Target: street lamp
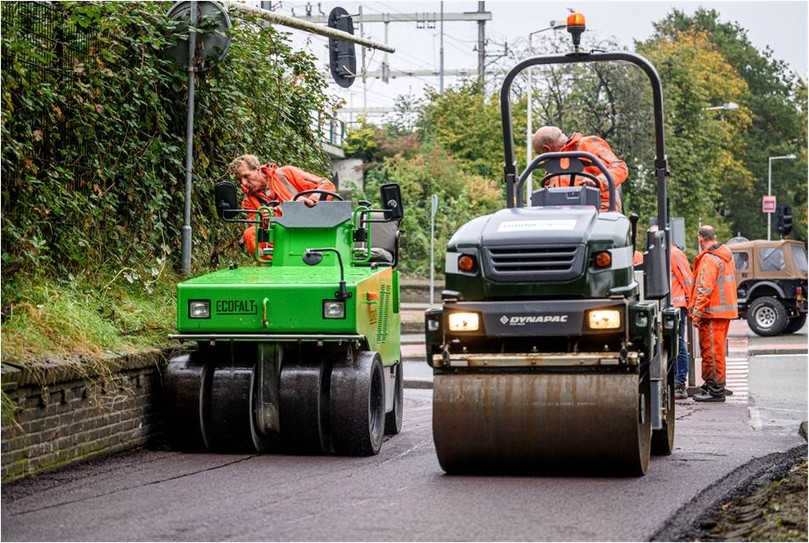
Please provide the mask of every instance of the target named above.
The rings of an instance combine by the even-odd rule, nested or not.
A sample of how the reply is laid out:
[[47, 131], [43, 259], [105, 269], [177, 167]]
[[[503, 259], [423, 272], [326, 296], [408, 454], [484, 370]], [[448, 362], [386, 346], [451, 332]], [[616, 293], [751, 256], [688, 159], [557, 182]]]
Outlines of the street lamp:
[[[768, 196], [772, 196], [771, 180], [772, 174], [772, 164], [774, 160], [794, 160], [797, 158], [795, 154], [791, 154], [787, 155], [768, 157], [768, 190], [767, 192]], [[767, 240], [770, 241], [771, 239], [771, 217], [772, 213], [767, 213]]]
[[713, 111], [724, 110], [731, 111], [738, 110], [740, 106], [734, 102], [730, 102], [717, 106], [715, 106], [702, 108], [706, 111]]
[[[532, 134], [532, 77], [533, 67], [529, 67], [527, 71], [527, 112], [526, 135], [526, 166], [529, 165], [532, 159]], [[566, 28], [566, 24], [559, 23], [556, 21], [550, 21], [549, 26], [532, 32], [528, 34], [528, 44], [529, 54], [533, 53], [532, 39], [535, 34], [550, 30], [557, 30]], [[530, 173], [526, 181], [526, 202], [530, 202], [530, 198], [532, 191], [532, 176]]]

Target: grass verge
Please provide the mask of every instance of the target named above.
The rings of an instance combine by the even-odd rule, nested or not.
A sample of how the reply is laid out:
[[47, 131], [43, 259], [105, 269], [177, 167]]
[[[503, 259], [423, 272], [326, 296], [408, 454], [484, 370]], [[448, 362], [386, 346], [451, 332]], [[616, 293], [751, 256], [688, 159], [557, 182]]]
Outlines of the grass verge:
[[90, 362], [107, 358], [111, 355], [130, 353], [145, 348], [161, 347], [168, 344], [167, 336], [174, 328], [175, 285], [178, 278], [166, 273], [151, 282], [141, 282], [133, 279], [133, 275], [119, 274], [113, 277], [88, 276], [62, 281], [45, 278], [25, 278], [17, 280], [12, 284], [3, 284], [2, 356], [2, 361], [30, 367], [47, 360]]

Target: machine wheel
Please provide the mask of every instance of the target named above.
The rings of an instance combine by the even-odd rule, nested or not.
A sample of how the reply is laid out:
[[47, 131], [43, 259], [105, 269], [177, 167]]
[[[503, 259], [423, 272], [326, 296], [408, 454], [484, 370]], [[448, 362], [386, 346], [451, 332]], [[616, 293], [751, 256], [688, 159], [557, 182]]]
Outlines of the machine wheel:
[[281, 439], [283, 446], [301, 452], [318, 453], [327, 448], [325, 410], [327, 403], [326, 399], [327, 383], [325, 365], [318, 351], [302, 350], [300, 360], [285, 363], [281, 370], [280, 387], [280, 405]]
[[750, 327], [758, 336], [773, 336], [781, 334], [787, 325], [788, 319], [786, 310], [782, 302], [775, 297], [763, 296], [754, 300], [749, 309], [747, 320]]
[[369, 351], [360, 351], [354, 360], [354, 352], [349, 348], [346, 352], [345, 361], [334, 366], [331, 377], [329, 414], [331, 425], [331, 435], [334, 449], [337, 454], [354, 456], [368, 456], [378, 454], [382, 444], [385, 424], [385, 387], [382, 362], [378, 353]]
[[802, 329], [806, 322], [806, 313], [801, 315], [790, 319], [784, 330], [784, 333], [790, 334], [798, 331]]
[[639, 476], [645, 475], [647, 471], [651, 453], [652, 430], [651, 425], [651, 388], [648, 376], [639, 379], [639, 392], [638, 435], [638, 457], [627, 463], [626, 467], [629, 474]]
[[232, 366], [214, 367], [210, 387], [209, 401], [204, 402], [207, 406], [207, 414], [202, 417], [207, 449], [239, 452], [254, 451], [255, 447], [253, 441], [251, 428], [253, 415], [251, 405], [251, 390], [253, 383], [254, 367]]
[[392, 411], [385, 415], [385, 434], [390, 435], [395, 435], [401, 432], [403, 415], [403, 366], [400, 356], [400, 361], [395, 367], [395, 377], [393, 407]]
[[667, 456], [673, 453], [675, 432], [675, 392], [676, 360], [668, 369], [664, 399], [666, 407], [666, 414], [664, 419], [662, 429], [652, 431], [651, 453], [655, 455]]
[[178, 355], [171, 359], [166, 370], [163, 385], [163, 396], [168, 428], [167, 436], [172, 447], [178, 450], [189, 451], [196, 451], [204, 449], [206, 445], [203, 433], [202, 417], [204, 404], [203, 400], [208, 371], [207, 366], [194, 361], [195, 353]]

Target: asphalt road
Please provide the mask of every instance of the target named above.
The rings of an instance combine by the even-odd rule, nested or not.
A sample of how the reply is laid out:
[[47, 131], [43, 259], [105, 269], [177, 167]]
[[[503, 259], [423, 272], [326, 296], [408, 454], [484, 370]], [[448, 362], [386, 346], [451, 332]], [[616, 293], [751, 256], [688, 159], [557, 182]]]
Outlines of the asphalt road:
[[[584, 474], [524, 477], [444, 476], [435, 457], [431, 433], [431, 390], [405, 390], [405, 431], [385, 443], [378, 457], [362, 458], [184, 454], [166, 451], [143, 451], [86, 464], [2, 488], [2, 540], [17, 540], [647, 540], [682, 505], [729, 472], [753, 458], [799, 445], [804, 441], [785, 425], [770, 427], [765, 416], [754, 429], [748, 403], [695, 404], [689, 400], [679, 403], [676, 451], [671, 457], [653, 459], [648, 475], [641, 478], [618, 478]], [[768, 399], [756, 400], [755, 384], [751, 381], [751, 402], [764, 409]], [[795, 395], [806, 403], [805, 356], [803, 360], [803, 390]], [[776, 382], [762, 388], [769, 392]]]

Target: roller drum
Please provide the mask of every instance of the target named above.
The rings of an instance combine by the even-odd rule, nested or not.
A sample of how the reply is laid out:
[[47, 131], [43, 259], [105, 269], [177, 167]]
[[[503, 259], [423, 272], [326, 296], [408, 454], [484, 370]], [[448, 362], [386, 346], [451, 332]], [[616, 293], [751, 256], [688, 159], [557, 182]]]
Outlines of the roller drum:
[[640, 386], [638, 374], [554, 373], [460, 373], [434, 375], [433, 435], [439, 462], [446, 472], [528, 470], [539, 471], [558, 465], [572, 465], [588, 469], [599, 466], [637, 474], [644, 474], [648, 464], [651, 434], [648, 385]]

